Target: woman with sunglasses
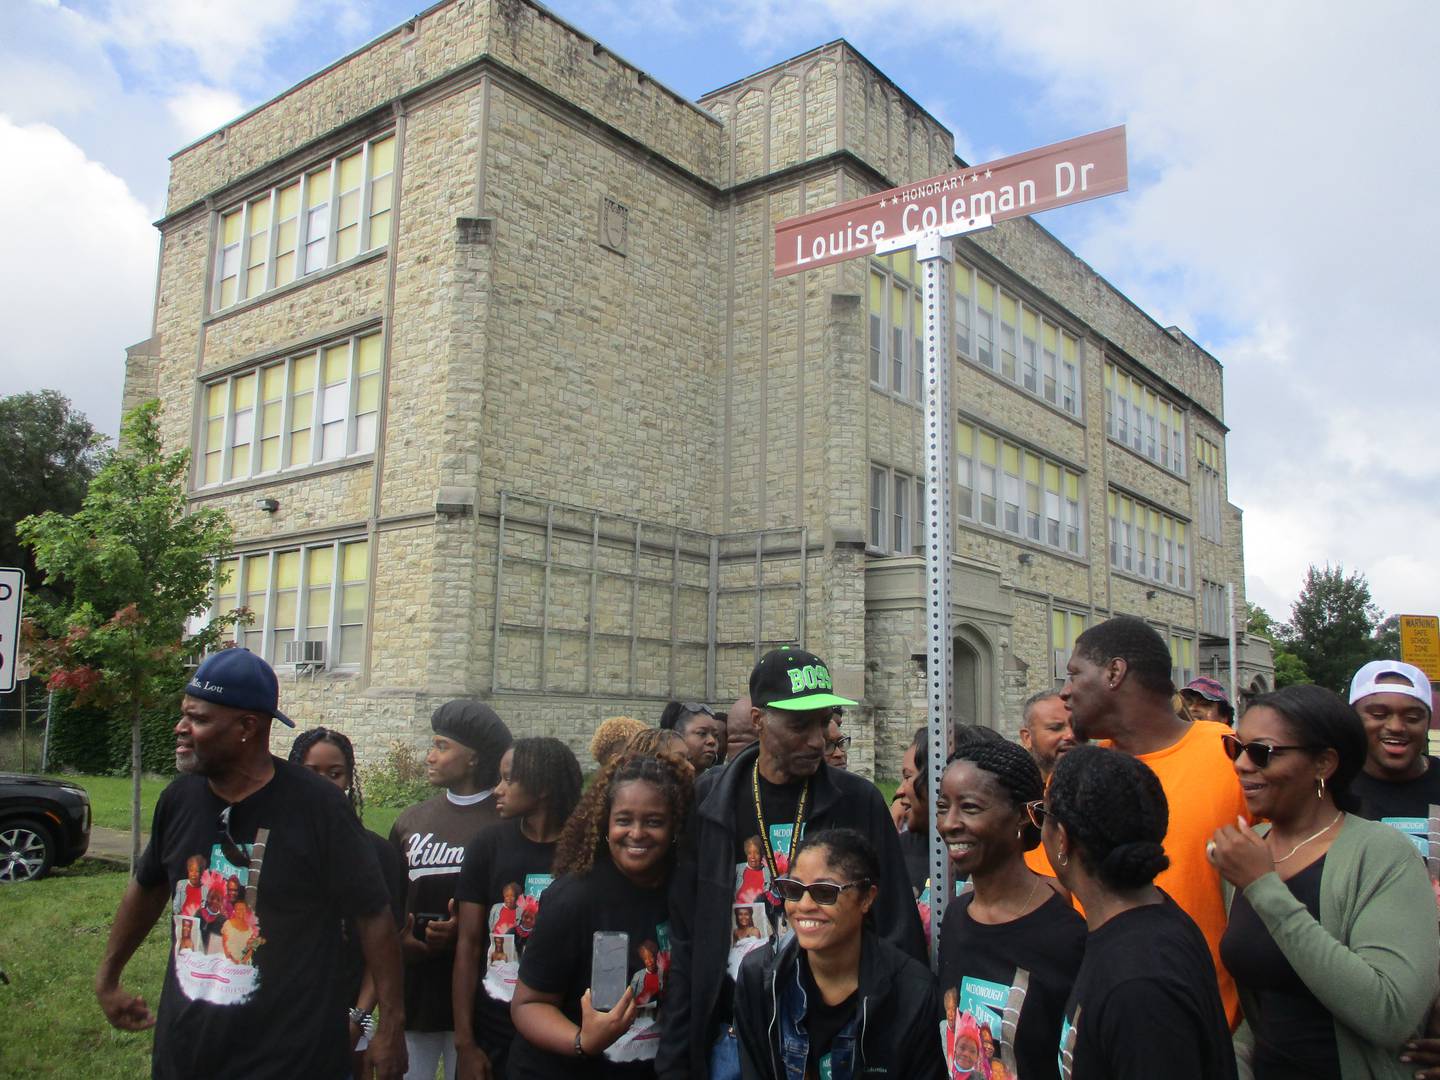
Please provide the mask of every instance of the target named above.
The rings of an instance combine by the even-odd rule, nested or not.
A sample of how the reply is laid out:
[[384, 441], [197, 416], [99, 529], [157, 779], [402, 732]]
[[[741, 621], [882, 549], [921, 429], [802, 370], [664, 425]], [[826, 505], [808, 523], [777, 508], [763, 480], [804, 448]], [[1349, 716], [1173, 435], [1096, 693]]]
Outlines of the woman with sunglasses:
[[1207, 942], [1193, 920], [1153, 882], [1169, 861], [1163, 846], [1169, 823], [1169, 808], [1159, 779], [1145, 763], [1118, 750], [1080, 745], [1058, 761], [1041, 807], [1041, 840], [1062, 884], [1082, 903], [1089, 932], [1084, 956], [1064, 1011], [1059, 1035], [1060, 1073], [1064, 1080], [1164, 1077], [1168, 1080], [1234, 1080], [1237, 1074], [1230, 1032]]
[[1249, 1063], [1257, 1080], [1337, 1080], [1412, 1076], [1415, 1068], [1398, 1062], [1402, 1044], [1417, 1032], [1436, 993], [1440, 955], [1428, 876], [1410, 841], [1390, 827], [1360, 818], [1350, 784], [1365, 763], [1367, 746], [1362, 720], [1339, 696], [1318, 686], [1292, 686], [1257, 698], [1241, 718], [1237, 734], [1225, 737], [1252, 818], [1270, 822], [1252, 829], [1242, 821], [1216, 831], [1209, 853], [1233, 892], [1221, 952], [1238, 985], [1245, 1021], [1236, 1037], [1237, 1054]]
[[867, 918], [879, 892], [880, 862], [872, 844], [856, 830], [839, 828], [820, 831], [802, 841], [786, 876], [776, 878], [771, 886], [782, 899], [792, 935], [777, 952], [762, 947], [742, 960], [733, 1009], [744, 1080], [784, 1080], [796, 1076], [849, 1080], [877, 1073], [914, 1080], [940, 1080], [945, 1068], [933, 1026], [940, 1007], [929, 969], [874, 933]]
[[[957, 878], [968, 878], [973, 888], [955, 901], [946, 914], [940, 939], [940, 983], [947, 1004], [941, 1030], [950, 1076], [990, 1080], [1003, 1074], [1039, 1080], [1058, 1077], [1056, 1050], [1063, 1010], [1084, 954], [1086, 924], [1059, 890], [1054, 878], [1037, 874], [1026, 865], [1025, 852], [1039, 845], [1044, 781], [1031, 755], [1019, 745], [1005, 741], [968, 741], [952, 755], [943, 776], [935, 817]], [[973, 1029], [976, 1041], [987, 1032], [996, 1052], [971, 1059], [956, 1050], [966, 1042], [960, 1035]]]

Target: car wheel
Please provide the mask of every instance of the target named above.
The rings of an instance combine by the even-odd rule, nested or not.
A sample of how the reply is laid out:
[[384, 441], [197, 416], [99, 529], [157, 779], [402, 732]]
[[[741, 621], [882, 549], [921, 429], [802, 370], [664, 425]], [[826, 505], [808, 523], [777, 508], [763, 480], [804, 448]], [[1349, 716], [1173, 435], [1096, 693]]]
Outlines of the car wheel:
[[48, 830], [34, 822], [23, 821], [0, 824], [0, 884], [38, 879], [48, 872], [55, 858], [55, 845]]

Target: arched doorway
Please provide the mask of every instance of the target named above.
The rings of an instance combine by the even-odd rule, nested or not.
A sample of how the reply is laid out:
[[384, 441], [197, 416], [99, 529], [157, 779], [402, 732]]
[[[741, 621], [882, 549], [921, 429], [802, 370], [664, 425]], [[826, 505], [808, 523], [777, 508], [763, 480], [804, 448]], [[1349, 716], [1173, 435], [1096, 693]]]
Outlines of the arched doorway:
[[952, 723], [973, 725], [980, 722], [981, 710], [981, 658], [975, 647], [962, 637], [957, 636], [953, 641], [953, 674]]

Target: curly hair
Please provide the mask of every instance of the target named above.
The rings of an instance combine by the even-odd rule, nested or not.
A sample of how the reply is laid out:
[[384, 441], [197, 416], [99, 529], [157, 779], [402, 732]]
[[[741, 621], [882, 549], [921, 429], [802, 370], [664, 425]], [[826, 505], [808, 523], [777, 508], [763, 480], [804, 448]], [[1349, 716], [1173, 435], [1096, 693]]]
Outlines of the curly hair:
[[1117, 616], [1082, 631], [1074, 643], [1074, 653], [1103, 668], [1111, 659], [1118, 658], [1126, 662], [1127, 674], [1133, 676], [1140, 687], [1153, 694], [1171, 697], [1175, 689], [1171, 678], [1172, 658], [1165, 640], [1157, 630], [1142, 619], [1132, 616]]
[[547, 820], [560, 824], [568, 819], [579, 800], [583, 785], [583, 779], [578, 761], [567, 745], [558, 739], [546, 737], [526, 737], [518, 740], [512, 745], [511, 781], [517, 783], [545, 804]]
[[693, 780], [694, 770], [688, 759], [688, 749], [682, 736], [672, 729], [656, 728], [646, 728], [630, 738], [624, 748], [626, 754], [637, 754], [675, 759], [676, 763], [683, 763]]
[[648, 727], [641, 721], [631, 716], [618, 716], [605, 719], [597, 727], [592, 737], [589, 747], [590, 754], [597, 764], [603, 767], [624, 749], [629, 740]]
[[315, 745], [323, 742], [337, 747], [344, 757], [350, 780], [344, 791], [357, 818], [363, 821], [363, 795], [352, 743], [344, 733], [321, 726], [304, 731], [295, 737], [288, 755], [288, 762], [303, 766], [307, 754]]
[[[687, 771], [688, 763], [673, 755], [636, 753], [628, 749], [604, 767], [582, 795], [575, 809], [566, 822], [558, 840], [553, 871], [556, 876], [564, 874], [585, 875], [592, 870], [598, 857], [608, 857], [608, 826], [615, 790], [624, 784], [632, 782], [648, 782], [660, 790], [670, 811], [674, 837], [678, 839], [686, 823], [693, 798], [693, 770]], [[666, 857], [673, 862], [674, 850]]]
[[873, 844], [863, 833], [851, 828], [838, 827], [821, 830], [804, 838], [795, 852], [795, 862], [810, 849], [824, 849], [828, 863], [851, 881], [865, 881], [878, 886], [881, 880], [881, 862]]
[[1121, 751], [1093, 746], [1078, 746], [1061, 757], [1053, 772], [1048, 791], [1049, 817], [1064, 827], [1074, 843], [1076, 858], [1107, 887], [1120, 892], [1148, 885], [1170, 864], [1162, 844], [1168, 828], [1168, 804], [1161, 782], [1146, 764]]
[[1033, 850], [1040, 842], [1039, 832], [1025, 815], [1024, 804], [1044, 798], [1044, 781], [1031, 755], [1021, 746], [1003, 739], [978, 739], [966, 741], [948, 759], [947, 765], [959, 762], [968, 762], [992, 777], [1021, 819], [1021, 832], [1024, 850]]

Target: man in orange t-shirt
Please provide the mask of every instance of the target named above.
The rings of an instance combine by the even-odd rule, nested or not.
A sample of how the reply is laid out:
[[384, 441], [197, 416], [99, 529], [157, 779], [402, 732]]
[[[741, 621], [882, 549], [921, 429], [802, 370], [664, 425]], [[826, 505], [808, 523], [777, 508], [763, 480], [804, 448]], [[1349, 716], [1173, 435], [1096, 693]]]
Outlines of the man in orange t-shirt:
[[1155, 773], [1164, 788], [1169, 808], [1169, 827], [1163, 844], [1171, 865], [1154, 880], [1193, 919], [1207, 941], [1216, 968], [1221, 997], [1233, 1027], [1240, 1019], [1234, 981], [1220, 962], [1219, 943], [1227, 922], [1219, 873], [1206, 857], [1205, 846], [1219, 826], [1230, 825], [1247, 812], [1242, 792], [1220, 737], [1231, 729], [1216, 721], [1185, 722], [1172, 709], [1171, 657], [1162, 635], [1141, 619], [1122, 615], [1085, 630], [1076, 641], [1061, 697], [1068, 704], [1076, 739], [1102, 741], [1143, 761]]

